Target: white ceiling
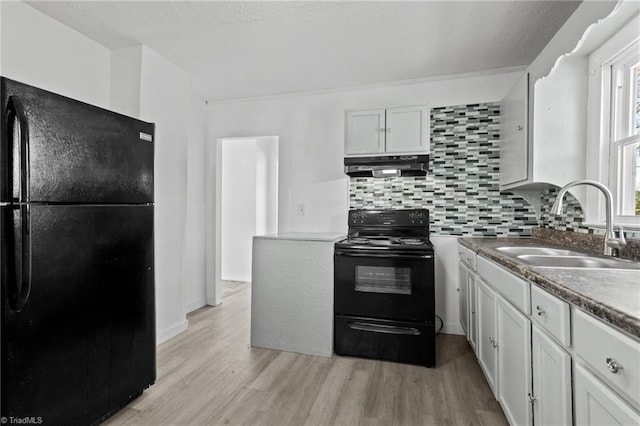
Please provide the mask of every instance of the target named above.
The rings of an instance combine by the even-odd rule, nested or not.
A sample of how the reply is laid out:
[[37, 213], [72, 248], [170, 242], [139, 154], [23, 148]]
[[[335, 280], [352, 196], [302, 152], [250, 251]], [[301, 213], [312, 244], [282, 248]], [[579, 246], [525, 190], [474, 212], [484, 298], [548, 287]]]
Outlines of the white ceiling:
[[112, 49], [143, 43], [189, 72], [194, 86], [209, 101], [373, 85], [385, 82], [421, 79], [443, 75], [472, 73], [528, 65], [537, 55], [580, 3], [574, 1], [311, 1], [252, 1], [27, 1], [30, 5]]

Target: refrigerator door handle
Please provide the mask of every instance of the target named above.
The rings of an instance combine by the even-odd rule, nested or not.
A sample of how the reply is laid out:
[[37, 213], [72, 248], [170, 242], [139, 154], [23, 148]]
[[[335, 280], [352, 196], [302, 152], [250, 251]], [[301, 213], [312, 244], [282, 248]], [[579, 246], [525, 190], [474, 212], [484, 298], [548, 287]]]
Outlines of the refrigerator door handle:
[[[9, 128], [13, 129], [13, 119], [17, 117], [19, 125], [20, 145], [20, 162], [19, 166], [20, 176], [20, 181], [19, 202], [30, 202], [30, 179], [29, 166], [30, 162], [29, 157], [29, 128], [28, 121], [24, 106], [21, 100], [18, 96], [13, 95], [9, 97], [7, 106], [8, 112]], [[13, 138], [13, 130], [9, 133]]]
[[16, 311], [22, 310], [27, 303], [31, 292], [31, 251], [30, 228], [30, 208], [29, 204], [22, 204], [19, 211], [20, 219], [19, 221], [20, 225], [21, 251], [20, 256], [20, 272], [17, 277], [17, 288], [15, 300], [13, 307]]

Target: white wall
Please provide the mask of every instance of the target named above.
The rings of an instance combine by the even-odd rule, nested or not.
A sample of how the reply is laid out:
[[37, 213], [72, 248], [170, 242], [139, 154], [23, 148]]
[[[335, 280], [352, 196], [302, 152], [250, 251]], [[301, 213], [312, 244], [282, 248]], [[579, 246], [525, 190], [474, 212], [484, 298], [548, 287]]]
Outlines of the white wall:
[[224, 280], [251, 281], [251, 252], [252, 238], [256, 233], [256, 222], [257, 216], [256, 205], [256, 172], [257, 150], [256, 139], [229, 139], [222, 142], [222, 233], [221, 237], [222, 263], [221, 278]]
[[146, 46], [138, 45], [113, 51], [111, 68], [112, 72], [112, 99], [113, 109], [155, 124], [155, 261], [157, 342], [161, 343], [185, 330], [188, 325], [186, 313], [205, 304], [204, 287], [205, 260], [203, 230], [205, 225], [204, 208], [204, 189], [205, 107], [204, 102], [192, 89], [186, 72]]
[[0, 75], [34, 86], [102, 107], [108, 108], [110, 104], [110, 50], [68, 27], [21, 2], [12, 2], [1, 1], [0, 6], [2, 10], [0, 35], [1, 45], [0, 49], [1, 55]]
[[[204, 186], [205, 114], [204, 101], [191, 91], [187, 73], [145, 46], [134, 46], [112, 52], [103, 46], [21, 2], [1, 2], [1, 54], [0, 73], [4, 76], [86, 102], [156, 123], [155, 170], [156, 229], [155, 238], [156, 264], [156, 307], [158, 344], [187, 328], [184, 299], [203, 301], [204, 297], [204, 208]], [[191, 162], [187, 177], [187, 161]], [[189, 229], [185, 225], [188, 213]], [[190, 204], [187, 213], [187, 200]]]
[[256, 235], [272, 234], [278, 232], [278, 172], [279, 142], [277, 136], [258, 137], [256, 141], [257, 149], [256, 180], [256, 203], [258, 212], [262, 212], [257, 214]]
[[[459, 283], [459, 279], [457, 241], [457, 237], [453, 236], [437, 236], [433, 235], [430, 239], [434, 247], [435, 257], [435, 282], [436, 304], [436, 314], [443, 320], [443, 326], [442, 333], [449, 334], [465, 334], [460, 324], [459, 301], [459, 294], [457, 290]], [[439, 326], [438, 322], [435, 326]]]
[[205, 216], [205, 173], [206, 107], [203, 99], [191, 90], [189, 98], [188, 135], [186, 230], [186, 242], [184, 264], [184, 276], [186, 312], [190, 312], [206, 304], [205, 289], [205, 263], [206, 259], [205, 242], [205, 224], [207, 220], [214, 220]]
[[184, 255], [186, 247], [187, 158], [190, 93], [189, 79], [187, 73], [166, 59], [144, 45], [142, 51], [140, 102], [140, 116], [142, 120], [155, 122], [155, 229], [156, 299], [156, 314], [159, 343], [185, 330], [188, 326], [184, 301]]
[[[247, 137], [255, 135], [278, 135], [280, 143], [279, 170], [279, 231], [346, 232], [348, 201], [348, 181], [343, 171], [344, 109], [375, 107], [427, 104], [433, 107], [494, 101], [501, 100], [521, 73], [502, 74], [453, 79], [367, 89], [295, 96], [272, 99], [260, 99], [214, 104], [209, 104], [209, 141], [227, 137]], [[297, 216], [297, 204], [305, 204], [305, 216]]]

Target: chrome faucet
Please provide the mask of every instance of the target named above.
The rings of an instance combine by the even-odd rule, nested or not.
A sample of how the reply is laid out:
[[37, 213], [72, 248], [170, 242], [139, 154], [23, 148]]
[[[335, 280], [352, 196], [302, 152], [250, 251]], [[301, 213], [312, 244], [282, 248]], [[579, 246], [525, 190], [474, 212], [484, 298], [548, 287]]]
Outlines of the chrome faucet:
[[567, 191], [571, 188], [578, 185], [588, 185], [598, 188], [604, 194], [605, 200], [606, 228], [604, 242], [604, 247], [603, 254], [609, 256], [617, 256], [618, 250], [624, 248], [627, 244], [622, 226], [618, 226], [619, 238], [615, 237], [612, 220], [613, 216], [613, 197], [611, 191], [603, 184], [594, 180], [578, 180], [570, 183], [561, 188], [557, 195], [550, 213], [556, 215], [561, 215], [562, 211], [562, 200]]

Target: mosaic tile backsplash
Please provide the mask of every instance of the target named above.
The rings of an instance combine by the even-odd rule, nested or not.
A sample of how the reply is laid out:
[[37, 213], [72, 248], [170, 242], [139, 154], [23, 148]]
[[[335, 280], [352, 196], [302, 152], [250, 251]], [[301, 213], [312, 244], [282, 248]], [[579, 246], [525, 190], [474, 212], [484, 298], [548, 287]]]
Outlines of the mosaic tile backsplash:
[[499, 189], [499, 159], [500, 107], [498, 103], [489, 103], [436, 108], [431, 109], [431, 131], [430, 174], [425, 177], [350, 178], [350, 208], [372, 209], [377, 208], [426, 208], [430, 210], [430, 229], [433, 234], [476, 236], [530, 236], [532, 227], [538, 226], [535, 211], [525, 199], [510, 193], [501, 193]]

